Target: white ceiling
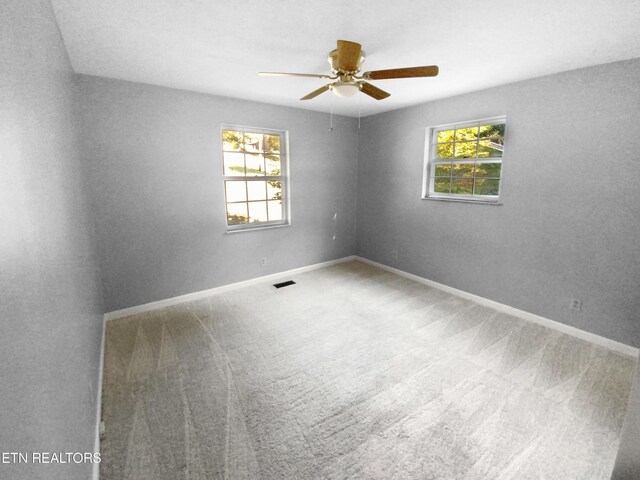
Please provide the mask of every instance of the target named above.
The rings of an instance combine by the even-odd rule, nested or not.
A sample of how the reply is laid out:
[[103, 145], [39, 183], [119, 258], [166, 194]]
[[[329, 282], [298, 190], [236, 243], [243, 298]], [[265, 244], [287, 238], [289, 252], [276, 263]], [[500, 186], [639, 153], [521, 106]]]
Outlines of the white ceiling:
[[[494, 0], [487, 2], [463, 0], [367, 0], [326, 0], [308, 3], [302, 0], [247, 0], [243, 1], [193, 0], [53, 0], [54, 9], [75, 72], [309, 109], [357, 116], [359, 111], [364, 116], [430, 100], [553, 73], [640, 56], [640, 0]], [[367, 55], [363, 70], [437, 64], [441, 74], [434, 78], [373, 81], [392, 95], [380, 102], [361, 94], [349, 99], [338, 98], [329, 92], [305, 103], [297, 99], [325, 83], [321, 79], [257, 77], [258, 70], [329, 74], [326, 56], [339, 38], [361, 43]]]

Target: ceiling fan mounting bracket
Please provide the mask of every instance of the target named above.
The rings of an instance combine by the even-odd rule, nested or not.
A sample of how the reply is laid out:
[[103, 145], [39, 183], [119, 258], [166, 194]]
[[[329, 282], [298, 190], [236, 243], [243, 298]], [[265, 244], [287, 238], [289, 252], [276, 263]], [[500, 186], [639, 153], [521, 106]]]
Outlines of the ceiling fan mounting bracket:
[[361, 51], [357, 63], [356, 69], [352, 71], [346, 71], [338, 68], [338, 59], [337, 54], [338, 50], [334, 48], [329, 54], [327, 59], [331, 68], [332, 73], [337, 76], [341, 77], [345, 75], [353, 75], [359, 72], [361, 68], [366, 56], [364, 51]]

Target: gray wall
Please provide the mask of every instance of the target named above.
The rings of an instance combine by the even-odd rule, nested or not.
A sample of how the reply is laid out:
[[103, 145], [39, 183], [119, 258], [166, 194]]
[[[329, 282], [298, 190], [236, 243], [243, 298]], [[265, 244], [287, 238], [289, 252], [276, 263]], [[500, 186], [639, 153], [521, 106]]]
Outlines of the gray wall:
[[[74, 111], [73, 75], [48, 1], [3, 0], [0, 12], [0, 195], [0, 406], [0, 452], [94, 452], [98, 368], [102, 325], [102, 309], [96, 257], [92, 248], [92, 230], [82, 189], [81, 166]], [[91, 465], [54, 465], [44, 466], [0, 464], [0, 478], [23, 479], [87, 479], [91, 472]]]
[[[358, 187], [358, 254], [409, 272], [628, 344], [640, 347], [640, 297], [637, 290], [640, 284], [640, 170], [638, 166], [640, 147], [640, 60], [594, 67], [526, 81], [364, 118], [359, 138]], [[426, 127], [504, 114], [508, 115], [501, 206], [432, 201], [420, 199]], [[579, 314], [568, 309], [571, 297], [583, 300], [583, 311]], [[397, 261], [391, 258], [392, 249], [400, 252]]]
[[[329, 115], [302, 110], [81, 75], [79, 83], [82, 100], [83, 156], [91, 171], [90, 180], [97, 222], [107, 310], [112, 311], [349, 255], [355, 251], [357, 119], [334, 116], [334, 130], [329, 132]], [[220, 128], [222, 123], [288, 130], [290, 135], [290, 156], [292, 227], [227, 234], [222, 174]], [[267, 267], [260, 267], [261, 257], [267, 257]]]

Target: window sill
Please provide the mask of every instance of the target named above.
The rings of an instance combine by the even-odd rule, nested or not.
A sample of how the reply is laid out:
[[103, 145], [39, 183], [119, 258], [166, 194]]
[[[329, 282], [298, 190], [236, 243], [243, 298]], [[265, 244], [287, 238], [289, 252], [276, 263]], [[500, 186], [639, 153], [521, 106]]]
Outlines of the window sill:
[[421, 197], [422, 200], [439, 201], [447, 202], [464, 203], [469, 203], [478, 204], [500, 206], [504, 204], [498, 200], [478, 200], [462, 198], [438, 197], [430, 196], [425, 197]]
[[284, 224], [273, 225], [263, 226], [259, 226], [247, 228], [243, 228], [228, 230], [227, 229], [226, 234], [234, 234], [244, 232], [253, 232], [261, 230], [273, 229], [286, 227], [290, 227], [292, 223], [286, 223]]

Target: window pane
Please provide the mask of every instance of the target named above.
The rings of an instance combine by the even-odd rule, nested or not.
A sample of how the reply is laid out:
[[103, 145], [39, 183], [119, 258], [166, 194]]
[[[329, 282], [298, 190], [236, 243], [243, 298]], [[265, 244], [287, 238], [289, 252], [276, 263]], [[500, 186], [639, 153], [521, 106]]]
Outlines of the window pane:
[[245, 155], [246, 167], [246, 176], [261, 176], [265, 174], [264, 163], [264, 158], [262, 155], [246, 153]]
[[228, 225], [233, 225], [244, 224], [248, 222], [247, 203], [239, 203], [237, 204], [227, 204], [227, 221]]
[[239, 153], [223, 152], [224, 162], [224, 175], [229, 176], [244, 176], [245, 172], [244, 168], [244, 154]]
[[473, 190], [473, 179], [462, 178], [462, 179], [457, 178], [453, 178], [451, 185], [451, 193], [460, 194], [472, 194]]
[[242, 151], [243, 136], [242, 132], [236, 131], [227, 130], [223, 130], [222, 134], [223, 142], [223, 150], [228, 151], [235, 151], [237, 152]]
[[456, 142], [460, 141], [471, 140], [475, 140], [478, 135], [478, 127], [472, 127], [468, 128], [464, 128], [456, 130], [455, 137]]
[[474, 165], [473, 163], [469, 164], [458, 164], [454, 163], [452, 166], [452, 177], [473, 177]]
[[484, 125], [479, 128], [480, 133], [479, 138], [485, 138], [494, 137], [499, 139], [498, 143], [503, 144], [504, 140], [505, 124], [497, 124], [493, 125]]
[[491, 139], [489, 140], [480, 140], [478, 148], [478, 157], [482, 158], [493, 157], [501, 157], [503, 148], [502, 144], [495, 142], [499, 139]]
[[498, 179], [479, 178], [475, 180], [475, 195], [499, 195], [499, 186], [500, 180]]
[[463, 142], [455, 144], [455, 158], [476, 158], [476, 141], [473, 142]]
[[444, 144], [442, 145], [437, 145], [437, 157], [440, 158], [452, 158], [453, 156], [453, 144]]
[[442, 131], [437, 132], [437, 143], [450, 142], [452, 142], [454, 138], [454, 130], [446, 130]]
[[282, 201], [268, 201], [268, 210], [269, 220], [272, 221], [283, 220], [282, 209]]
[[249, 202], [249, 222], [251, 223], [268, 221], [267, 212], [267, 201], [263, 202]]
[[280, 156], [272, 154], [265, 155], [266, 165], [266, 174], [270, 176], [277, 176], [281, 175], [281, 169]]
[[501, 163], [476, 163], [476, 177], [500, 177], [501, 167]]
[[448, 178], [435, 178], [434, 181], [434, 192], [441, 193], [449, 193], [450, 191], [450, 178], [446, 177]]
[[226, 202], [238, 202], [247, 200], [246, 189], [246, 182], [242, 181], [225, 181], [226, 193]]
[[247, 152], [259, 152], [263, 151], [262, 140], [263, 142], [263, 135], [261, 134], [245, 132], [244, 135], [244, 147]]
[[281, 181], [268, 181], [267, 184], [267, 197], [269, 200], [273, 199], [282, 200], [282, 186]]
[[438, 164], [436, 165], [435, 166], [435, 175], [438, 176], [449, 176], [451, 171], [451, 164]]
[[248, 199], [249, 201], [256, 200], [266, 200], [266, 182], [260, 181], [247, 181]]
[[438, 143], [453, 142], [454, 134], [455, 134], [455, 130], [451, 129], [453, 130], [443, 130], [439, 132], [438, 131], [437, 140]]
[[274, 153], [280, 153], [280, 135], [264, 134], [264, 151]]

